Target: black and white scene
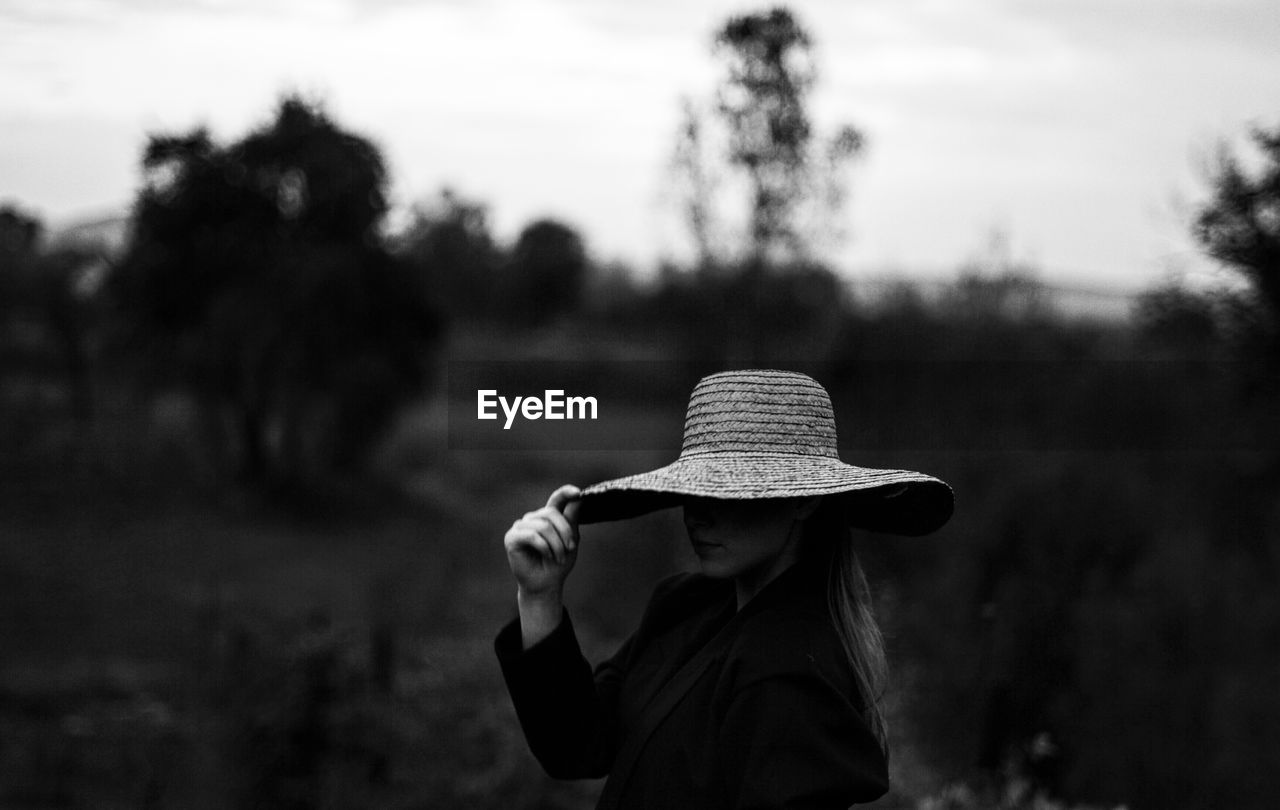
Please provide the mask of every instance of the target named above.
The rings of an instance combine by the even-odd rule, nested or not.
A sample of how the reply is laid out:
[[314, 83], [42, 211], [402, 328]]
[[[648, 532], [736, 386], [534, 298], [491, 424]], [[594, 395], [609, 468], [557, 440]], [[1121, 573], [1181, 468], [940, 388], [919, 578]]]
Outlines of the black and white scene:
[[1265, 810], [1280, 797], [1280, 3], [1258, 0], [0, 0], [0, 809], [204, 810], [783, 810]]

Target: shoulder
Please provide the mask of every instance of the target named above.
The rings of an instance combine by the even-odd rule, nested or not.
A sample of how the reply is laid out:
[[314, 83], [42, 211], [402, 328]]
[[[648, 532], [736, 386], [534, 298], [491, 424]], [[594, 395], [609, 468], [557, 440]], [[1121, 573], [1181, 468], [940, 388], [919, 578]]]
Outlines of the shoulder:
[[846, 663], [842, 644], [829, 614], [824, 610], [798, 607], [772, 608], [752, 616], [746, 620], [731, 649], [732, 654], [748, 672], [762, 676], [785, 674], [789, 672], [807, 672], [815, 668], [835, 670], [843, 675], [841, 664]]
[[774, 599], [745, 619], [726, 655], [725, 674], [731, 677], [735, 692], [772, 679], [819, 679], [860, 706], [862, 702], [855, 675], [826, 603], [825, 592], [797, 591]]
[[644, 621], [665, 624], [685, 618], [697, 611], [722, 602], [732, 594], [732, 585], [721, 580], [716, 580], [702, 574], [683, 572], [666, 577], [656, 585], [645, 611]]
[[730, 773], [729, 784], [736, 785], [740, 803], [750, 796], [753, 806], [791, 806], [794, 801], [808, 806], [845, 807], [852, 803], [873, 801], [888, 790], [887, 757], [864, 715], [865, 707], [851, 666], [820, 594], [801, 594], [799, 599], [774, 602], [748, 616], [726, 656], [715, 696], [723, 755]]

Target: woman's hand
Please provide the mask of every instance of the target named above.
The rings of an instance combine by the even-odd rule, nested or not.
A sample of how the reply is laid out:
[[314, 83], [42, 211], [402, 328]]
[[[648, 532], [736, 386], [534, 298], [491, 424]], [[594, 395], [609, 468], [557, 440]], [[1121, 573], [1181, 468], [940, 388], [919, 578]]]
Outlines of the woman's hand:
[[511, 570], [516, 579], [521, 592], [527, 596], [538, 596], [561, 592], [565, 580], [576, 560], [578, 537], [576, 517], [580, 490], [573, 485], [564, 485], [552, 493], [545, 506], [535, 511], [527, 513], [513, 524], [503, 539]]
[[524, 644], [527, 648], [554, 630], [561, 618], [563, 585], [576, 560], [578, 544], [577, 513], [581, 491], [573, 485], [564, 485], [552, 493], [545, 506], [524, 516], [513, 523], [503, 539], [509, 564], [518, 586], [518, 599]]

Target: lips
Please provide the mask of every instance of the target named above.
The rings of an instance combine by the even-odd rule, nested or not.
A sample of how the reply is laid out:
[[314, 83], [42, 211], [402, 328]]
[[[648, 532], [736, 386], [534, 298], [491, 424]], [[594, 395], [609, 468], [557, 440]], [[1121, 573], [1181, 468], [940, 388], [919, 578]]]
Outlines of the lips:
[[692, 540], [692, 546], [695, 554], [702, 555], [712, 552], [717, 549], [722, 548], [722, 544]]

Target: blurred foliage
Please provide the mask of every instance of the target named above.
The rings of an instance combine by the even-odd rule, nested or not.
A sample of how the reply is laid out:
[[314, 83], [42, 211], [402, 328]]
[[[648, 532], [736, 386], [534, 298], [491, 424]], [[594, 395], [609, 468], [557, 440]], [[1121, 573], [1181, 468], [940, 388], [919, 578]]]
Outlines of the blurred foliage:
[[428, 296], [443, 311], [460, 320], [490, 318], [498, 296], [496, 288], [503, 255], [491, 232], [486, 208], [482, 204], [467, 200], [446, 187], [434, 199], [415, 206], [410, 223], [397, 238], [397, 251], [423, 281]]
[[[751, 329], [790, 367], [801, 361], [829, 387], [838, 411], [843, 457], [857, 464], [925, 469], [951, 482], [957, 493], [957, 516], [937, 537], [922, 542], [862, 537], [894, 663], [894, 791], [883, 806], [1049, 808], [1124, 803], [1130, 807], [1267, 807], [1276, 787], [1265, 764], [1280, 754], [1280, 706], [1271, 687], [1277, 660], [1279, 516], [1274, 487], [1258, 471], [1275, 462], [1254, 411], [1243, 405], [1234, 364], [1217, 360], [1219, 335], [1199, 318], [1120, 324], [1066, 320], [1025, 276], [970, 269], [940, 292], [903, 286], [873, 300], [856, 298], [828, 272], [810, 265], [767, 276], [755, 290], [740, 276], [673, 272], [650, 287], [613, 288], [610, 307], [585, 299], [583, 314], [539, 327], [539, 342], [514, 332], [505, 345], [511, 357], [565, 356], [576, 347], [663, 347], [664, 355], [722, 365]], [[7, 795], [46, 795], [56, 773], [74, 773], [70, 794], [106, 796], [149, 790], [182, 807], [186, 779], [225, 806], [590, 807], [596, 786], [546, 780], [526, 751], [488, 648], [489, 636], [509, 614], [510, 585], [494, 537], [554, 480], [588, 482], [663, 461], [438, 453], [439, 434], [426, 424], [390, 437], [407, 490], [442, 509], [438, 516], [405, 518], [405, 505], [381, 504], [342, 542], [294, 536], [309, 531], [268, 521], [257, 536], [231, 526], [199, 546], [258, 549], [289, 542], [275, 557], [238, 550], [232, 581], [254, 581], [295, 558], [301, 580], [271, 584], [263, 593], [301, 594], [320, 570], [344, 583], [382, 568], [400, 572], [404, 586], [373, 588], [402, 603], [385, 626], [365, 611], [277, 609], [247, 598], [239, 618], [201, 619], [201, 612], [173, 616], [213, 638], [204, 691], [176, 698], [153, 686], [127, 689], [121, 706], [161, 704], [167, 725], [125, 724], [77, 739], [77, 719], [110, 711], [106, 704], [73, 695], [37, 720], [27, 696], [0, 703], [31, 759], [12, 759]], [[570, 601], [592, 659], [607, 654], [632, 625], [650, 583], [685, 560], [678, 521], [655, 516], [641, 523], [595, 528]], [[207, 520], [193, 514], [190, 527], [122, 533], [120, 519], [91, 519], [104, 550], [142, 548], [146, 537], [184, 536]], [[632, 368], [606, 354], [581, 358], [599, 385], [649, 390]], [[139, 748], [147, 765], [117, 766], [118, 785], [93, 775], [108, 738]], [[653, 432], [678, 418], [688, 386], [653, 385]], [[767, 319], [734, 323], [728, 307], [746, 294], [759, 294]], [[395, 546], [375, 537], [389, 519], [407, 521]], [[361, 557], [325, 561], [306, 549], [345, 548]], [[178, 555], [166, 577], [208, 567]], [[1185, 290], [1174, 297], [1194, 313], [1201, 307]], [[407, 595], [429, 600], [410, 610]]]
[[[91, 245], [48, 245], [42, 221], [12, 205], [0, 206], [0, 423], [0, 443], [11, 452], [39, 439], [40, 433], [27, 422], [32, 416], [38, 422], [48, 418], [41, 410], [54, 407], [42, 393], [53, 387], [67, 392], [59, 403], [81, 446], [85, 443], [93, 413], [94, 402], [92, 372], [97, 348], [95, 336], [102, 309], [92, 297], [97, 281], [107, 264], [105, 249]], [[77, 448], [68, 445], [64, 449], [74, 453]]]
[[1054, 799], [1036, 790], [1034, 786], [1022, 778], [1015, 777], [1005, 782], [973, 785], [963, 782], [948, 785], [933, 795], [921, 799], [914, 806], [916, 810], [1128, 810], [1128, 805], [1097, 805], [1077, 804]]
[[748, 363], [790, 362], [821, 357], [829, 351], [849, 296], [839, 280], [826, 266], [796, 263], [771, 268], [760, 274], [746, 273], [736, 266], [697, 274], [668, 265], [655, 285], [626, 301], [620, 302], [608, 311], [608, 320], [619, 332], [643, 341], [663, 340], [672, 356], [693, 362], [716, 365]]
[[1253, 315], [1245, 334], [1254, 351], [1264, 356], [1272, 368], [1280, 368], [1280, 127], [1270, 131], [1260, 128], [1253, 130], [1252, 139], [1258, 152], [1255, 170], [1224, 150], [1211, 177], [1212, 198], [1201, 207], [1193, 229], [1194, 235], [1209, 255], [1236, 271], [1248, 285], [1247, 305]]
[[[838, 128], [829, 138], [818, 138], [811, 121], [808, 98], [817, 78], [810, 34], [787, 8], [731, 16], [715, 34], [714, 52], [722, 61], [725, 72], [716, 91], [713, 120], [691, 100], [684, 100], [671, 164], [682, 211], [701, 267], [735, 261], [750, 269], [772, 264], [805, 263], [813, 258], [817, 245], [840, 234], [835, 221], [847, 194], [842, 169], [864, 149], [864, 135], [849, 124]], [[718, 207], [725, 181], [736, 178], [744, 183], [744, 192], [732, 199], [747, 201], [745, 245], [725, 250], [726, 227]]]
[[[660, 465], [666, 456], [446, 451], [447, 416], [438, 402], [415, 400], [445, 349], [515, 361], [573, 358], [590, 384], [635, 393], [638, 436], [675, 436], [690, 386], [674, 372], [619, 361], [660, 358], [709, 369], [764, 364], [810, 371], [831, 390], [844, 458], [858, 465], [928, 470], [954, 485], [957, 515], [931, 540], [859, 537], [890, 647], [893, 792], [881, 807], [1029, 808], [1098, 807], [1270, 808], [1280, 751], [1280, 444], [1274, 380], [1276, 136], [1258, 134], [1265, 166], [1254, 173], [1225, 158], [1196, 231], [1210, 254], [1238, 269], [1245, 286], [1229, 293], [1166, 283], [1140, 297], [1129, 322], [1066, 317], [1030, 267], [993, 250], [937, 289], [904, 281], [876, 293], [781, 247], [791, 235], [789, 177], [809, 135], [804, 98], [808, 36], [788, 14], [735, 17], [720, 35], [733, 69], [722, 100], [741, 125], [733, 165], [757, 169], [755, 247], [769, 262], [734, 259], [709, 237], [693, 266], [668, 265], [652, 280], [595, 261], [572, 225], [537, 219], [506, 244], [492, 233], [485, 204], [447, 191], [418, 208], [402, 233], [385, 233], [385, 170], [376, 148], [298, 98], [285, 98], [268, 124], [224, 145], [203, 131], [151, 137], [125, 255], [47, 245], [39, 219], [12, 205], [0, 209], [0, 403], [4, 408], [0, 533], [0, 803], [6, 806], [591, 808], [598, 786], [546, 779], [525, 748], [488, 645], [512, 610], [510, 581], [498, 540], [506, 525], [563, 479], [585, 483]], [[678, 519], [659, 515], [591, 530], [568, 600], [593, 661], [611, 652], [633, 624], [654, 580], [691, 560]], [[198, 456], [224, 444], [255, 482], [357, 467], [368, 454], [394, 490], [311, 500], [301, 513], [181, 489]], [[59, 435], [67, 446], [96, 441], [104, 469], [85, 477], [46, 460]], [[130, 349], [145, 396], [126, 395], [110, 337]], [[690, 221], [710, 234], [705, 210]]]
[[[2, 278], [7, 291], [14, 282], [13, 277], [22, 271], [25, 264], [36, 251], [44, 228], [37, 218], [24, 212], [18, 206], [8, 203], [0, 207], [0, 268], [4, 268]], [[12, 293], [0, 299], [7, 303], [12, 302]]]
[[428, 382], [427, 362], [441, 334], [441, 320], [409, 268], [382, 245], [386, 176], [381, 155], [373, 144], [340, 128], [318, 107], [292, 95], [281, 101], [272, 121], [228, 145], [215, 144], [203, 128], [183, 135], [152, 135], [144, 153], [145, 182], [135, 203], [130, 244], [109, 278], [108, 291], [129, 347], [145, 358], [147, 371], [165, 383], [188, 386], [229, 434], [243, 478], [256, 482], [291, 482], [358, 465], [371, 442], [388, 425], [398, 406]]
[[526, 226], [521, 232], [511, 252], [505, 283], [498, 288], [504, 293], [501, 309], [510, 323], [517, 325], [542, 326], [579, 310], [588, 267], [584, 244], [577, 232], [565, 224], [550, 219], [541, 219]]
[[465, 199], [446, 187], [432, 200], [414, 207], [411, 222], [397, 238], [397, 252], [425, 281], [428, 297], [457, 321], [475, 323], [497, 333], [525, 332], [546, 327], [578, 313], [584, 307], [584, 292], [589, 281], [590, 262], [582, 236], [570, 225], [553, 219], [538, 219], [524, 226], [513, 245], [501, 245], [492, 234], [485, 205]]
[[1170, 280], [1144, 292], [1136, 302], [1134, 316], [1138, 328], [1154, 345], [1182, 353], [1198, 353], [1218, 346], [1223, 323], [1214, 296], [1196, 292]]

